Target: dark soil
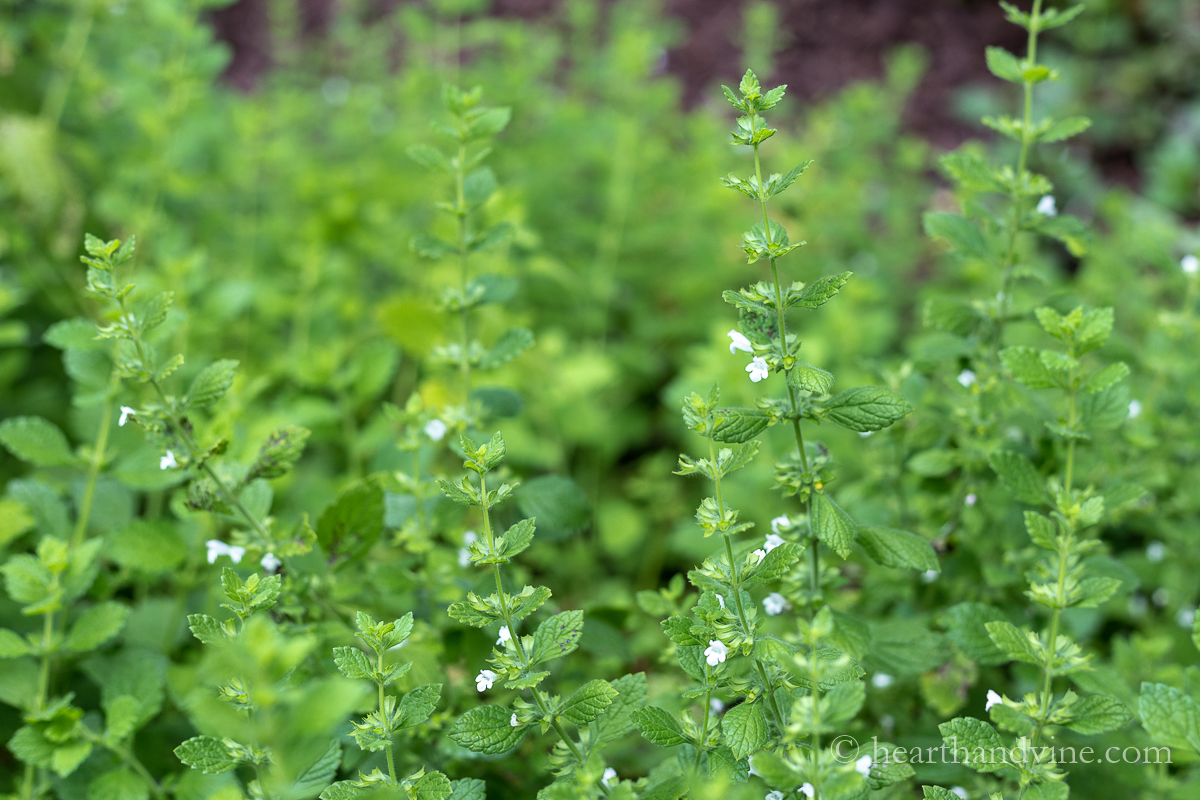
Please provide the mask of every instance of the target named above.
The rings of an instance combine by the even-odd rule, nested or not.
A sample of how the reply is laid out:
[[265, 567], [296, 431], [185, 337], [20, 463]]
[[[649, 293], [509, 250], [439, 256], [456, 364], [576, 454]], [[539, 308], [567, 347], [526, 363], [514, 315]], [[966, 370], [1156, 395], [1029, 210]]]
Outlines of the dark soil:
[[[793, 93], [809, 99], [824, 97], [850, 83], [881, 77], [885, 54], [898, 43], [918, 43], [929, 53], [929, 67], [907, 110], [909, 127], [939, 144], [952, 147], [970, 131], [952, 115], [950, 99], [956, 87], [989, 78], [982, 54], [984, 45], [1000, 44], [1019, 51], [1023, 32], [1005, 21], [994, 0], [778, 0], [782, 16], [784, 50], [777, 56], [776, 75], [763, 77], [787, 83]], [[668, 70], [682, 79], [688, 104], [697, 102], [718, 79], [731, 80], [730, 65], [739, 63], [744, 0], [666, 0], [665, 12], [686, 22], [687, 39], [668, 54]], [[231, 84], [249, 92], [271, 64], [271, 35], [267, 11], [269, 0], [240, 0], [212, 14], [217, 36], [230, 44], [234, 55], [225, 77]], [[297, 0], [303, 35], [319, 38], [337, 14], [337, 0]], [[560, 0], [494, 0], [492, 14], [533, 18], [553, 14]], [[397, 0], [375, 0], [381, 12], [397, 4]]]

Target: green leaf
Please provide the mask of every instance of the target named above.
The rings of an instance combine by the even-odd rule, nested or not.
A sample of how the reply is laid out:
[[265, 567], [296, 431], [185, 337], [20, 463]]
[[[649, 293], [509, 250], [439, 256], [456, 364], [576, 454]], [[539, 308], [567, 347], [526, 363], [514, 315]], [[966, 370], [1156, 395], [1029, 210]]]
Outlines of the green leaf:
[[1004, 485], [1021, 501], [1033, 504], [1048, 503], [1049, 497], [1045, 487], [1045, 482], [1031, 462], [1023, 455], [1013, 451], [997, 450], [989, 458], [989, 463]]
[[768, 750], [762, 750], [751, 757], [750, 764], [754, 770], [768, 786], [781, 791], [790, 792], [798, 787], [803, 783], [807, 773], [800, 772], [788, 761], [781, 758]]
[[795, 366], [787, 375], [788, 384], [794, 388], [808, 391], [820, 395], [825, 395], [829, 394], [834, 382], [834, 376], [827, 371], [811, 365], [804, 364]]
[[573, 610], [554, 615], [541, 623], [534, 634], [530, 660], [530, 664], [537, 664], [567, 655], [577, 649], [579, 640], [583, 630], [583, 611]]
[[560, 713], [563, 718], [577, 725], [584, 725], [596, 720], [618, 695], [618, 690], [606, 681], [596, 679], [588, 682], [575, 691], [565, 702]]
[[780, 579], [790, 571], [793, 564], [800, 558], [801, 549], [797, 544], [786, 542], [769, 551], [759, 563], [743, 574], [742, 578], [744, 583], [768, 583]]
[[947, 636], [966, 656], [982, 665], [991, 666], [1002, 664], [1008, 661], [1008, 657], [993, 642], [986, 627], [987, 623], [1004, 620], [1004, 614], [1000, 609], [983, 603], [965, 602], [951, 607], [942, 616], [942, 624], [947, 630]]
[[129, 769], [124, 767], [119, 767], [103, 774], [93, 780], [88, 787], [88, 800], [146, 800], [149, 796], [149, 788], [144, 780]]
[[1092, 695], [1079, 700], [1071, 708], [1072, 719], [1065, 726], [1084, 735], [1095, 735], [1117, 730], [1130, 721], [1132, 715], [1126, 705], [1117, 698], [1103, 695]]
[[486, 800], [486, 784], [482, 779], [469, 778], [453, 781], [451, 782], [452, 792], [448, 800]]
[[412, 160], [423, 166], [450, 174], [454, 173], [454, 168], [447, 157], [439, 150], [429, 145], [417, 144], [407, 148], [406, 153]]
[[1024, 82], [1024, 72], [1023, 65], [1011, 52], [999, 47], [987, 47], [985, 51], [987, 65], [991, 73], [1002, 80], [1020, 84]]
[[905, 531], [887, 528], [862, 527], [858, 529], [858, 541], [873, 560], [882, 565], [891, 567], [908, 568], [924, 571], [940, 571], [936, 554], [929, 542], [919, 535]]
[[649, 741], [661, 747], [669, 747], [682, 744], [688, 741], [683, 734], [680, 725], [672, 715], [663, 709], [653, 706], [647, 706], [633, 711], [633, 720], [640, 733]]
[[957, 215], [938, 212], [925, 213], [923, 220], [925, 232], [931, 237], [948, 240], [957, 253], [991, 262], [992, 255], [980, 231], [969, 220]]
[[533, 334], [525, 328], [511, 328], [500, 336], [479, 362], [480, 368], [487, 370], [494, 369], [516, 358], [532, 346], [534, 342]]
[[712, 437], [715, 441], [723, 443], [745, 443], [769, 426], [772, 420], [767, 412], [759, 409], [743, 408], [723, 408], [714, 410], [712, 424]]
[[978, 772], [996, 772], [1007, 765], [1007, 751], [1001, 737], [991, 725], [979, 719], [968, 717], [954, 719], [939, 726], [944, 745], [954, 753], [954, 763], [961, 763]]
[[235, 360], [219, 360], [204, 368], [193, 380], [188, 390], [184, 403], [185, 407], [192, 408], [207, 408], [222, 398], [231, 386], [238, 367], [239, 362]]
[[118, 743], [124, 740], [133, 733], [142, 721], [142, 701], [137, 697], [126, 694], [109, 697], [107, 692], [104, 701], [105, 725], [104, 740], [109, 743]]
[[76, 463], [76, 459], [65, 436], [57, 426], [41, 417], [31, 416], [12, 417], [0, 423], [0, 442], [14, 455], [24, 461], [40, 467], [70, 465]]
[[996, 646], [1012, 660], [1038, 665], [1042, 663], [1044, 651], [1037, 643], [1033, 635], [1022, 631], [1006, 621], [992, 621], [984, 624], [988, 634]]
[[129, 608], [123, 604], [109, 601], [93, 606], [82, 613], [72, 626], [63, 644], [64, 649], [77, 653], [87, 652], [95, 649], [118, 634], [124, 626], [129, 613]]
[[1164, 684], [1142, 683], [1138, 705], [1138, 714], [1146, 730], [1154, 740], [1170, 747], [1190, 748], [1200, 753], [1200, 704], [1188, 694]]
[[262, 445], [255, 461], [243, 482], [245, 484], [257, 479], [273, 479], [281, 477], [290, 472], [301, 456], [311, 432], [307, 429], [296, 425], [285, 425], [272, 432]]
[[469, 173], [465, 178], [462, 185], [463, 199], [468, 209], [477, 208], [487, 201], [494, 193], [498, 185], [494, 172], [488, 167], [482, 167]]
[[212, 646], [217, 646], [226, 642], [229, 637], [223, 626], [214, 618], [208, 615], [196, 614], [187, 616], [189, 628], [195, 637], [204, 644]]
[[445, 800], [451, 796], [453, 790], [450, 781], [444, 774], [435, 771], [426, 774], [417, 780], [412, 790], [412, 800]]
[[347, 678], [358, 680], [371, 679], [372, 667], [365, 653], [356, 647], [350, 646], [340, 646], [333, 649], [335, 663], [339, 671]]
[[807, 285], [797, 293], [786, 291], [786, 307], [798, 306], [810, 309], [816, 309], [836, 295], [852, 276], [853, 272], [845, 272], [835, 275], [825, 276]]
[[235, 759], [229, 747], [222, 740], [209, 736], [198, 736], [187, 740], [177, 747], [174, 752], [182, 763], [205, 774], [218, 774], [230, 771], [238, 765], [239, 761]]
[[[1091, 238], [1091, 233], [1087, 226], [1079, 219], [1067, 214], [1060, 214], [1055, 216], [1044, 216], [1039, 218], [1033, 227], [1038, 232], [1059, 240], [1075, 258], [1081, 257], [1087, 253]], [[1077, 351], [1081, 354], [1087, 350]]]
[[811, 525], [818, 539], [830, 547], [844, 559], [848, 558], [852, 550], [858, 529], [852, 518], [825, 493], [813, 493], [811, 508]]
[[525, 736], [526, 726], [513, 727], [510, 722], [511, 712], [504, 707], [492, 705], [485, 705], [472, 708], [456, 720], [449, 733], [451, 739], [461, 746], [473, 752], [491, 755], [499, 755], [510, 751], [516, 747]]
[[1021, 346], [1005, 348], [1000, 355], [1003, 366], [1014, 379], [1032, 389], [1042, 389], [1057, 388], [1061, 385], [1059, 378], [1044, 365], [1040, 357], [1039, 351], [1030, 347]]
[[383, 491], [378, 485], [368, 482], [359, 482], [344, 490], [333, 504], [324, 511], [319, 519], [316, 531], [318, 541], [330, 558], [353, 559], [365, 554], [378, 539], [383, 529], [384, 517], [384, 504]]
[[560, 475], [544, 475], [525, 482], [518, 488], [515, 495], [518, 509], [528, 518], [536, 518], [538, 534], [545, 539], [560, 540], [577, 534], [588, 528], [591, 522], [592, 511], [586, 494], [571, 477]]
[[768, 739], [768, 729], [762, 703], [750, 703], [746, 702], [735, 706], [725, 713], [721, 723], [725, 743], [729, 746], [735, 757], [740, 760], [761, 749]]
[[407, 692], [401, 700], [397, 714], [396, 725], [399, 729], [417, 725], [427, 720], [435, 709], [441, 698], [442, 684], [427, 684], [416, 687]]
[[647, 684], [644, 672], [624, 675], [610, 684], [618, 693], [612, 703], [592, 726], [596, 733], [596, 740], [601, 743], [611, 743], [623, 737], [635, 728], [634, 712], [645, 705], [647, 694]]
[[1091, 127], [1091, 120], [1081, 116], [1075, 116], [1056, 120], [1048, 124], [1038, 135], [1037, 140], [1041, 142], [1055, 142], [1064, 140], [1075, 136]]
[[188, 548], [176, 526], [166, 519], [138, 519], [108, 536], [106, 549], [110, 557], [120, 566], [148, 574], [159, 574], [173, 571], [186, 560]]
[[24, 503], [12, 498], [0, 498], [0, 547], [3, 547], [35, 526], [36, 520]]
[[823, 707], [822, 720], [825, 724], [837, 726], [845, 723], [857, 715], [865, 700], [865, 684], [860, 680], [850, 680], [841, 682], [834, 686], [820, 699]]
[[342, 752], [341, 743], [336, 739], [332, 739], [324, 754], [313, 764], [298, 775], [291, 792], [287, 795], [290, 800], [300, 800], [317, 796], [328, 787], [333, 781], [341, 764]]
[[11, 630], [5, 629], [0, 629], [0, 659], [5, 659], [16, 658], [30, 654], [32, 649], [27, 641], [17, 633]]
[[876, 431], [887, 427], [910, 413], [913, 409], [902, 396], [888, 388], [867, 386], [849, 389], [838, 394], [825, 403], [824, 408], [825, 415], [832, 421], [848, 429], [860, 432]]
[[1124, 380], [1130, 373], [1128, 366], [1122, 362], [1117, 362], [1106, 366], [1091, 375], [1080, 387], [1080, 391], [1085, 394], [1093, 394], [1108, 388], [1114, 384]]

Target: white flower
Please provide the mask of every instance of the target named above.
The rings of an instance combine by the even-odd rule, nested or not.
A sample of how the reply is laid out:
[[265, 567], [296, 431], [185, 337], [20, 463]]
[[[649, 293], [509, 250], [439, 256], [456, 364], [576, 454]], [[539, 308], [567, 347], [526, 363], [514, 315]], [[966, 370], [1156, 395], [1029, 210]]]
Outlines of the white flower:
[[613, 768], [610, 767], [605, 769], [603, 774], [601, 780], [605, 787], [611, 787], [613, 781], [619, 780], [617, 773]]
[[1169, 600], [1169, 590], [1165, 588], [1160, 587], [1151, 595], [1151, 599], [1154, 604], [1159, 607], [1164, 607]]
[[424, 431], [427, 436], [434, 441], [440, 441], [444, 436], [448, 429], [447, 424], [439, 419], [433, 419], [424, 426]]
[[470, 556], [469, 545], [478, 540], [477, 534], [473, 531], [466, 531], [463, 536], [463, 545], [458, 552], [458, 561], [461, 567], [467, 567], [470, 563]]
[[733, 329], [727, 333], [731, 341], [729, 348], [732, 355], [739, 351], [750, 353], [753, 352], [752, 342], [737, 330]]
[[961, 372], [956, 380], [964, 387], [968, 387], [976, 382], [976, 376], [974, 372], [968, 369]]
[[1140, 416], [1143, 409], [1141, 402], [1135, 399], [1130, 401], [1128, 408], [1128, 417], [1131, 419], [1135, 419]]
[[720, 714], [725, 710], [725, 706], [723, 702], [716, 698], [710, 698], [710, 709], [713, 714]]
[[1182, 627], [1191, 629], [1195, 623], [1196, 610], [1192, 607], [1184, 607], [1178, 611], [1175, 618], [1177, 623]]
[[779, 534], [783, 527], [789, 525], [789, 519], [787, 515], [781, 515], [771, 520], [771, 527], [774, 534]]
[[1045, 216], [1053, 217], [1057, 215], [1057, 210], [1055, 198], [1051, 195], [1045, 195], [1040, 200], [1036, 208], [1037, 212]]
[[705, 649], [704, 653], [707, 662], [709, 666], [714, 666], [725, 662], [728, 651], [728, 649], [720, 640], [710, 640], [708, 648]]
[[873, 762], [872, 756], [866, 755], [858, 759], [855, 763], [855, 770], [865, 778], [869, 776]]
[[777, 790], [775, 791], [768, 792], [765, 796], [764, 800], [783, 800], [784, 796], [782, 792]]
[[931, 583], [937, 580], [939, 576], [938, 570], [928, 570], [921, 574], [923, 583]]
[[985, 708], [985, 712], [990, 710], [993, 706], [1003, 704], [1003, 697], [993, 690], [988, 690]]
[[977, 502], [978, 499], [976, 493], [969, 493], [964, 499], [965, 505], [970, 506], [974, 506]]
[[953, 786], [950, 790], [951, 793], [964, 800], [968, 799], [968, 793], [963, 787], [959, 786]]
[[1192, 254], [1188, 254], [1183, 257], [1180, 262], [1180, 267], [1183, 272], [1187, 274], [1196, 274], [1200, 269], [1200, 258]]
[[261, 559], [260, 564], [266, 572], [273, 574], [278, 570], [282, 563], [281, 559], [273, 553], [268, 552]]
[[481, 693], [492, 688], [496, 679], [496, 673], [488, 669], [484, 669], [479, 673], [475, 679], [477, 686], [477, 691]]
[[815, 791], [812, 785], [806, 782], [800, 787], [799, 792], [810, 798], [814, 798]]
[[119, 427], [123, 427], [130, 416], [135, 416], [136, 414], [134, 409], [126, 406], [121, 406], [120, 409]]
[[228, 545], [222, 541], [213, 539], [206, 542], [208, 563], [212, 564], [222, 555], [228, 556], [235, 563], [239, 563], [246, 552], [244, 547]]
[[787, 605], [786, 599], [780, 593], [772, 593], [763, 599], [763, 605], [767, 615], [772, 616], [777, 615], [783, 612]]
[[502, 626], [499, 630], [499, 635], [495, 645], [503, 645], [512, 639], [512, 637], [508, 626]]
[[725, 610], [726, 608], [724, 597], [720, 594], [714, 594], [722, 610]]
[[1159, 563], [1164, 559], [1166, 552], [1165, 545], [1159, 541], [1154, 541], [1149, 544], [1146, 549], [1146, 555], [1148, 560], [1154, 563]]
[[890, 674], [884, 673], [876, 673], [872, 678], [872, 684], [878, 688], [887, 688], [893, 683], [894, 679]]
[[172, 451], [168, 450], [165, 455], [160, 458], [160, 469], [165, 470], [178, 467], [178, 463]]
[[764, 549], [767, 554], [774, 549], [784, 544], [785, 540], [780, 536], [774, 533], [767, 535], [764, 544]]
[[752, 382], [756, 383], [769, 377], [770, 369], [764, 358], [760, 357], [755, 357], [749, 365], [747, 365], [746, 370]]
[[754, 559], [754, 563], [756, 564], [760, 563], [766, 556], [766, 550], [762, 549], [757, 549], [752, 551], [751, 555]]
[[511, 727], [518, 727], [519, 725], [516, 713], [513, 713], [511, 717], [510, 722]]

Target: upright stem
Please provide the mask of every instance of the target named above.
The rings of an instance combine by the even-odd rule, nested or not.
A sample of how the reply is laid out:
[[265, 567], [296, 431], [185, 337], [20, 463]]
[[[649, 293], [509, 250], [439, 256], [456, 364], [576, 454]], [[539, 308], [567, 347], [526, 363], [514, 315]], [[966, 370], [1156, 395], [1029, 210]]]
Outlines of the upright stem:
[[114, 397], [120, 383], [119, 373], [114, 369], [110, 378], [110, 384], [101, 408], [100, 424], [89, 464], [89, 470], [74, 529], [70, 543], [72, 549], [82, 544], [87, 530], [99, 475], [104, 465], [104, 458], [111, 427], [111, 419], [113, 414]]
[[468, 401], [470, 393], [470, 367], [469, 356], [470, 334], [470, 311], [466, 304], [466, 300], [469, 281], [469, 254], [467, 242], [468, 228], [468, 211], [465, 205], [465, 164], [467, 151], [465, 143], [459, 145], [456, 175], [456, 209], [458, 224], [458, 249], [460, 261], [460, 277], [462, 297], [464, 304], [461, 311], [462, 333], [462, 349], [460, 366], [464, 405]]
[[[710, 714], [711, 700], [711, 687], [705, 693], [701, 732], [701, 740], [700, 745], [697, 750], [693, 766], [693, 772], [698, 772], [704, 751], [704, 746], [707, 741], [707, 732]], [[710, 669], [706, 661], [705, 668], [705, 683], [707, 687], [711, 684]]]
[[[390, 729], [390, 721], [387, 717], [385, 691], [384, 683], [377, 683], [379, 712], [383, 720], [385, 729]], [[386, 744], [385, 749], [389, 774], [393, 783], [398, 782], [395, 768], [392, 742], [390, 738]], [[377, 653], [378, 670], [382, 673], [384, 669], [384, 652], [381, 648]]]

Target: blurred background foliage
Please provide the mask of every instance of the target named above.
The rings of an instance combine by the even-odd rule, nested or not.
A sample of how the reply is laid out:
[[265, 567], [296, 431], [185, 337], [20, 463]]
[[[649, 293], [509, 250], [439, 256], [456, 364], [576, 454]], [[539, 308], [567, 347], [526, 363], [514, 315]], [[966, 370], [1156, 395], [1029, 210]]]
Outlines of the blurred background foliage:
[[[535, 348], [498, 374], [524, 407], [500, 423], [517, 474], [570, 476], [562, 519], [546, 521], [525, 562], [564, 607], [585, 609], [589, 624], [570, 681], [645, 669], [669, 682], [654, 600], [637, 592], [657, 589], [709, 553], [690, 520], [702, 487], [671, 475], [677, 453], [692, 448], [677, 417], [678, 400], [718, 379], [731, 404], [751, 399], [742, 361], [725, 352], [732, 316], [716, 290], [755, 279], [735, 245], [747, 214], [715, 178], [737, 167], [713, 83], [734, 81], [746, 65], [800, 89], [786, 99], [773, 172], [810, 157], [816, 161], [779, 213], [809, 244], [800, 257], [808, 276], [853, 270], [843, 299], [802, 335], [808, 357], [855, 382], [881, 382], [903, 391], [918, 411], [907, 425], [848, 448], [840, 479], [877, 524], [903, 524], [933, 540], [954, 523], [987, 537], [993, 523], [905, 462], [937, 438], [939, 397], [955, 386], [954, 343], [923, 326], [922, 305], [935, 296], [994, 292], [994, 278], [977, 265], [952, 263], [921, 231], [921, 213], [956, 205], [935, 156], [966, 139], [1005, 152], [974, 120], [1013, 103], [985, 73], [982, 45], [1012, 42], [992, 2], [897, 3], [863, 31], [887, 38], [838, 77], [830, 68], [864, 46], [849, 23], [826, 35], [820, 20], [872, 14], [866, 3], [714, 4], [633, 0], [489, 5], [483, 0], [222, 3], [218, 0], [0, 0], [0, 418], [36, 413], [59, 424], [74, 442], [93, 441], [99, 409], [71, 399], [102, 390], [108, 373], [43, 341], [53, 322], [87, 314], [77, 257], [83, 233], [140, 239], [137, 282], [146, 295], [170, 288], [177, 297], [164, 337], [188, 358], [176, 384], [218, 357], [241, 360], [240, 377], [210, 423], [245, 461], [279, 424], [296, 423], [314, 431], [300, 469], [277, 485], [272, 514], [285, 526], [327, 505], [353, 480], [405, 466], [380, 403], [403, 403], [414, 390], [436, 407], [454, 390], [421, 363], [443, 333], [427, 299], [447, 277], [409, 250], [411, 236], [435, 225], [432, 199], [442, 190], [404, 151], [427, 138], [444, 82], [484, 86], [490, 103], [512, 107], [513, 119], [491, 160], [502, 187], [484, 212], [517, 228], [509, 246], [482, 257], [480, 269], [515, 276], [521, 288], [505, 313], [479, 317], [492, 336], [514, 321], [536, 332]], [[1053, 176], [1060, 205], [1096, 226], [1096, 242], [1083, 258], [1049, 247], [1037, 255], [1055, 297], [1117, 307], [1113, 352], [1132, 366], [1143, 412], [1092, 465], [1110, 481], [1137, 481], [1154, 495], [1107, 536], [1130, 590], [1094, 619], [1076, 621], [1113, 660], [1117, 678], [1132, 687], [1188, 645], [1182, 622], [1200, 597], [1194, 482], [1200, 475], [1194, 358], [1196, 282], [1179, 272], [1178, 259], [1200, 245], [1200, 5], [1184, 0], [1086, 0], [1087, 14], [1046, 48], [1065, 76], [1040, 102], [1096, 120], [1091, 132], [1035, 168]], [[173, 698], [139, 746], [156, 775], [176, 768], [171, 751], [204, 714], [188, 708], [200, 667], [182, 612], [215, 608], [215, 570], [204, 562], [202, 544], [222, 523], [181, 511], [169, 569], [122, 565], [137, 574], [125, 643], [160, 663]], [[986, 547], [931, 586], [882, 568], [846, 577], [871, 614], [909, 619], [933, 657], [913, 651], [896, 687], [871, 693], [868, 709], [897, 742], [937, 742], [934, 725], [985, 691], [973, 666], [940, 657], [934, 610], [971, 594]], [[434, 680], [448, 663], [451, 708], [474, 701], [464, 655], [477, 661], [489, 643], [429, 610], [471, 589], [453, 569], [457, 544], [397, 536], [394, 553], [313, 593], [419, 619], [413, 683]], [[93, 512], [92, 531], [108, 537], [180, 503], [136, 430], [113, 431], [119, 457]], [[776, 513], [764, 457], [730, 486], [731, 500], [763, 528]], [[0, 451], [0, 481], [40, 519], [67, 512], [38, 494], [20, 461]], [[461, 768], [460, 773], [503, 781], [514, 798], [533, 795], [511, 760]], [[1083, 779], [1144, 787], [1140, 768], [1118, 765]], [[625, 745], [623, 771], [648, 770], [653, 758], [637, 743]], [[50, 472], [38, 478], [70, 498], [82, 481]], [[397, 532], [412, 510], [390, 495], [387, 522]], [[0, 520], [0, 547], [17, 548], [24, 528]], [[0, 741], [20, 725], [17, 711], [0, 708]], [[16, 606], [2, 599], [0, 621], [20, 628]], [[19, 769], [0, 749], [0, 777]]]

